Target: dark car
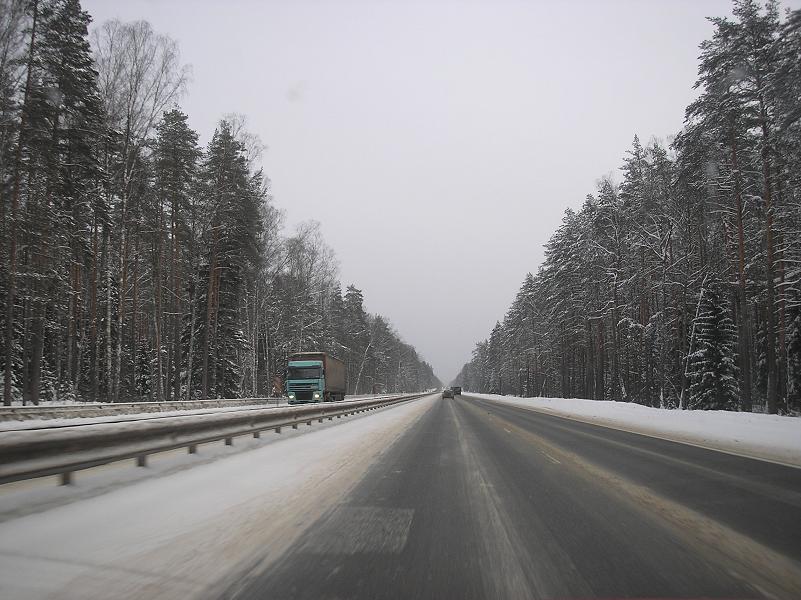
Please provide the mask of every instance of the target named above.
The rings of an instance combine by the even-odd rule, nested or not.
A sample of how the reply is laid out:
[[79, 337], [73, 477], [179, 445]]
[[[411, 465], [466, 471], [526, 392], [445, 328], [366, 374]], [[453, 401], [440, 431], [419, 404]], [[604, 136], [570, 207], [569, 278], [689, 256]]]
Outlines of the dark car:
[[449, 389], [444, 389], [442, 393], [442, 397], [443, 399], [448, 398], [454, 398], [453, 390]]
[[459, 386], [455, 386], [451, 387], [451, 390], [454, 395], [461, 395], [462, 392], [462, 388]]

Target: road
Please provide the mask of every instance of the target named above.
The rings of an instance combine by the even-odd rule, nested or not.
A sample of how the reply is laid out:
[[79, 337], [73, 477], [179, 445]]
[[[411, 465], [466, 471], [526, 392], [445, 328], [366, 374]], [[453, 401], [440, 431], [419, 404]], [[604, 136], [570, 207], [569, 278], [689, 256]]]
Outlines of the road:
[[278, 559], [243, 574], [224, 594], [238, 599], [411, 598], [712, 598], [801, 598], [801, 469], [766, 462], [593, 425], [467, 396], [437, 401], [371, 465], [357, 485], [338, 503], [307, 528]]

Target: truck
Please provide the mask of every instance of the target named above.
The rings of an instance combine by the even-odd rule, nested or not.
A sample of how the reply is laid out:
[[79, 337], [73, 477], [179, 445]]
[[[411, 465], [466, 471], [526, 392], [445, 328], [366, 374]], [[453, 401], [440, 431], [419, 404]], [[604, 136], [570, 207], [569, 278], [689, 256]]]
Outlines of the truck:
[[289, 356], [285, 384], [286, 392], [290, 404], [310, 402], [321, 402], [340, 401], [344, 399], [346, 391], [346, 368], [344, 362], [323, 352], [300, 352]]

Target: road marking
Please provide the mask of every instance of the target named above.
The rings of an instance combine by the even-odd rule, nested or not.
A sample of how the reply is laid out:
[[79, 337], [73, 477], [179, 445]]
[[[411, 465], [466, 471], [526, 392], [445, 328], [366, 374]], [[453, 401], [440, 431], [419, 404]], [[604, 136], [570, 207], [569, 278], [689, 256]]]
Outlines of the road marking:
[[[559, 460], [547, 453], [547, 452], [540, 450], [541, 453], [549, 459], [552, 463], [557, 464], [563, 464]], [[503, 430], [507, 433], [511, 435], [512, 431], [508, 428], [503, 426]], [[493, 416], [491, 415], [491, 420]]]
[[546, 452], [543, 451], [542, 454], [543, 454], [550, 460], [554, 463], [557, 464], [561, 464], [561, 461], [560, 461], [552, 456]]

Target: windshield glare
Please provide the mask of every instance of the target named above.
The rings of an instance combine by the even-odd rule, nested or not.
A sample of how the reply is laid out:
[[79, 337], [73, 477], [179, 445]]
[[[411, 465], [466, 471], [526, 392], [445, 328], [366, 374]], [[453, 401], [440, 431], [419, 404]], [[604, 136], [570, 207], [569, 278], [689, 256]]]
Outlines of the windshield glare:
[[288, 372], [288, 379], [292, 380], [303, 379], [319, 379], [321, 376], [321, 368], [317, 365], [312, 367], [289, 367]]

